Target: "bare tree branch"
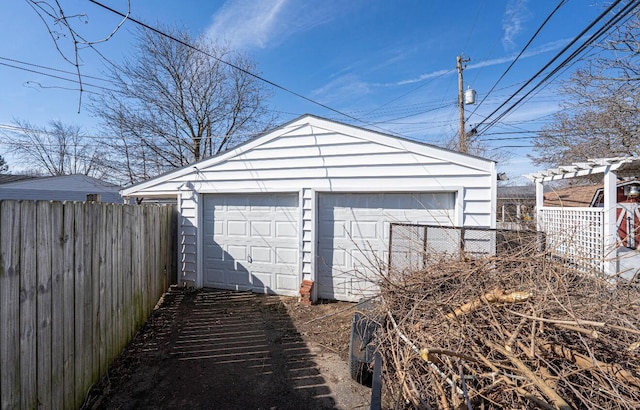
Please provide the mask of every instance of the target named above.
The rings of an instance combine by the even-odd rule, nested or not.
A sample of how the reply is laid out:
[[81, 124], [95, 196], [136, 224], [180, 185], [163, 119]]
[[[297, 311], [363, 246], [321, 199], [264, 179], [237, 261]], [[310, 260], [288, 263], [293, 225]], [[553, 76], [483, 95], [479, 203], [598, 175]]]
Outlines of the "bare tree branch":
[[556, 166], [592, 157], [636, 155], [640, 153], [640, 11], [636, 10], [632, 16], [603, 42], [599, 44], [600, 51], [593, 56], [586, 66], [577, 71], [563, 86], [562, 91], [566, 98], [561, 111], [555, 115], [553, 121], [542, 129], [534, 142], [534, 154], [530, 157], [537, 165]]
[[106, 173], [106, 155], [97, 147], [97, 141], [89, 141], [88, 138], [82, 136], [80, 127], [65, 124], [60, 121], [51, 121], [48, 127], [40, 129], [25, 121], [17, 120], [13, 130], [6, 133], [6, 140], [11, 148], [13, 154], [22, 162], [36, 168], [44, 170], [49, 175], [56, 176], [61, 175], [80, 174], [103, 178]]
[[[108, 41], [115, 35], [127, 20], [130, 14], [130, 0], [128, 2], [127, 12], [123, 18], [109, 34], [102, 38], [97, 40], [91, 41], [86, 40], [74, 27], [73, 22], [78, 21], [84, 24], [88, 22], [88, 16], [85, 14], [80, 14], [66, 15], [62, 6], [59, 0], [26, 0], [42, 21], [47, 29], [58, 52], [66, 62], [74, 66], [79, 87], [78, 112], [80, 112], [82, 103], [82, 96], [84, 91], [79, 52], [81, 46], [88, 46], [95, 50], [94, 45]], [[70, 56], [65, 53], [61, 44], [62, 40], [67, 40], [71, 42], [72, 46], [72, 51]], [[54, 27], [59, 27], [62, 31], [57, 31]]]
[[[132, 182], [147, 178], [158, 173], [195, 162], [218, 153], [271, 126], [274, 122], [266, 109], [267, 88], [245, 72], [256, 71], [255, 64], [245, 56], [232, 52], [226, 47], [217, 45], [202, 37], [194, 39], [187, 32], [172, 28], [163, 28], [171, 36], [164, 36], [141, 28], [137, 33], [137, 43], [130, 56], [109, 71], [108, 77], [115, 86], [115, 91], [108, 91], [93, 100], [92, 109], [103, 121], [110, 134], [119, 135], [117, 139], [105, 142], [110, 149], [123, 154], [122, 176]], [[224, 59], [245, 70], [238, 70], [227, 64], [220, 63]]]

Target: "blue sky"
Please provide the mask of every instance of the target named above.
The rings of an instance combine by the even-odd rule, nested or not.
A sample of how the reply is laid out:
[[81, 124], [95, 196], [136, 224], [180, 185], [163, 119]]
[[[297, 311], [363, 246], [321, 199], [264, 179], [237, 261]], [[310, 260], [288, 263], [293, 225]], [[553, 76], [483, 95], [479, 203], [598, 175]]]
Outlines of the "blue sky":
[[[568, 0], [541, 31], [523, 55], [488, 96], [489, 91], [559, 2], [555, 0], [479, 0], [447, 1], [409, 0], [387, 1], [361, 0], [270, 0], [182, 1], [131, 0], [131, 16], [150, 25], [181, 25], [196, 35], [204, 34], [217, 41], [227, 41], [233, 49], [247, 53], [258, 65], [259, 75], [283, 87], [362, 121], [357, 122], [279, 89], [274, 88], [270, 106], [284, 123], [306, 112], [430, 143], [441, 143], [456, 135], [458, 127], [456, 56], [463, 55], [470, 59], [464, 71], [465, 87], [470, 86], [477, 91], [477, 100], [487, 99], [480, 105], [466, 107], [467, 124], [473, 125], [483, 120], [557, 54], [570, 41], [603, 11], [602, 1], [592, 0]], [[88, 95], [80, 96], [75, 76], [49, 68], [70, 72], [75, 69], [61, 57], [43, 23], [26, 1], [12, 0], [4, 4], [0, 19], [0, 128], [17, 120], [27, 120], [35, 126], [43, 126], [53, 119], [81, 126], [86, 135], [99, 135], [98, 119], [92, 117], [87, 107]], [[490, 149], [487, 154], [500, 157], [499, 171], [507, 172], [513, 182], [525, 182], [518, 176], [537, 170], [526, 157], [532, 133], [546, 122], [559, 108], [558, 81], [554, 81], [533, 94], [521, 105], [480, 136]], [[79, 14], [73, 25], [88, 41], [106, 38], [120, 22], [119, 17], [85, 0], [58, 0], [67, 15]], [[96, 44], [96, 48], [112, 62], [119, 62], [133, 46], [133, 23], [126, 22], [108, 41]], [[109, 86], [103, 80], [104, 60], [89, 48], [80, 51], [82, 73], [89, 92], [100, 92], [94, 85]], [[105, 4], [124, 12], [128, 6], [125, 0], [104, 0]], [[62, 37], [59, 42], [65, 55], [73, 56], [68, 40]], [[565, 78], [582, 63], [577, 61], [554, 79]], [[1, 144], [0, 155], [5, 153], [12, 171], [21, 170], [21, 164], [13, 163]], [[53, 78], [32, 71], [43, 72], [68, 79]]]

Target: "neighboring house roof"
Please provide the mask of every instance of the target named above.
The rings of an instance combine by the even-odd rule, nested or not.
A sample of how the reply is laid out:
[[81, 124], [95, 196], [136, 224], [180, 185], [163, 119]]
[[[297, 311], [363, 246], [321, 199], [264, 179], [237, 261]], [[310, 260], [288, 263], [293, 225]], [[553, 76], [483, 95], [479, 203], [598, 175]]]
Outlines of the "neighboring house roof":
[[557, 190], [552, 190], [544, 194], [544, 206], [551, 207], [589, 207], [594, 196], [597, 190], [602, 188], [602, 185], [587, 185], [585, 186], [578, 186], [565, 188]]
[[536, 195], [535, 186], [531, 184], [530, 185], [516, 186], [497, 186], [497, 200], [530, 200], [535, 201]]
[[4, 183], [0, 185], [0, 199], [23, 200], [42, 200], [65, 201], [86, 201], [89, 194], [100, 194], [100, 202], [122, 203], [123, 199], [118, 193], [120, 186], [109, 183], [84, 175], [66, 175], [64, 176], [38, 177], [19, 180], [12, 182]]
[[0, 174], [0, 184], [3, 184], [15, 182], [22, 180], [31, 179], [35, 178], [35, 177], [27, 175], [22, 175], [4, 174]]
[[[604, 202], [604, 188], [600, 187], [595, 193], [589, 206], [599, 207], [603, 206]], [[626, 181], [618, 183], [617, 186], [618, 189], [630, 185], [638, 185], [640, 182], [640, 180], [633, 179], [635, 180]]]
[[[546, 192], [544, 195], [544, 206], [555, 207], [588, 207], [601, 206], [604, 200], [603, 193], [603, 184], [592, 185], [572, 187]], [[629, 181], [617, 183], [618, 188], [633, 184], [638, 184], [637, 180]]]

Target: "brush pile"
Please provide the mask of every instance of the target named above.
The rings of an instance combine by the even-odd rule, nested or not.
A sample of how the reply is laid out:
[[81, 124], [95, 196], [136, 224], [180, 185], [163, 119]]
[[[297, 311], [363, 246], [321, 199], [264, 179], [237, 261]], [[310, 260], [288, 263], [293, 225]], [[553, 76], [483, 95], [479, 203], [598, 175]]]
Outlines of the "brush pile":
[[377, 342], [384, 364], [383, 382], [395, 406], [415, 408], [452, 408], [635, 409], [640, 408], [640, 291], [638, 285], [623, 285], [591, 275], [582, 274], [531, 250], [521, 249], [513, 255], [471, 260], [430, 257], [430, 267], [421, 271], [392, 271], [382, 282], [378, 317], [384, 317]]

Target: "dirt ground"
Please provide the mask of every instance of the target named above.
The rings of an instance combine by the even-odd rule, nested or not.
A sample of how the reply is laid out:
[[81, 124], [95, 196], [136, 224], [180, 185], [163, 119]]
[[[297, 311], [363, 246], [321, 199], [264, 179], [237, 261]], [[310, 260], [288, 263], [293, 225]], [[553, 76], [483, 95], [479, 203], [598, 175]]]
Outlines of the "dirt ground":
[[370, 389], [353, 382], [349, 376], [347, 359], [350, 327], [354, 304], [343, 302], [320, 303], [310, 307], [303, 306], [294, 298], [222, 291], [172, 288], [163, 298], [148, 320], [125, 350], [113, 363], [106, 374], [88, 393], [83, 409], [308, 409], [364, 409], [369, 407]]

